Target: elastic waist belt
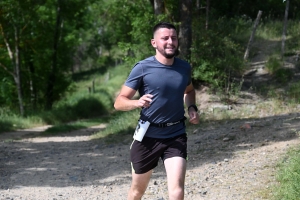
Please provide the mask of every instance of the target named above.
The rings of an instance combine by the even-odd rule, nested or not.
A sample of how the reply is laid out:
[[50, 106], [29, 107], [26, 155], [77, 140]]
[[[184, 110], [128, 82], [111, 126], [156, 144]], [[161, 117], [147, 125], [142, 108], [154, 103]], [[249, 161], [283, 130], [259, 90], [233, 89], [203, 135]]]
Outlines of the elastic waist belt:
[[150, 123], [150, 126], [160, 127], [160, 128], [172, 126], [183, 122], [186, 120], [186, 117], [182, 118], [181, 120], [173, 122], [163, 123]]

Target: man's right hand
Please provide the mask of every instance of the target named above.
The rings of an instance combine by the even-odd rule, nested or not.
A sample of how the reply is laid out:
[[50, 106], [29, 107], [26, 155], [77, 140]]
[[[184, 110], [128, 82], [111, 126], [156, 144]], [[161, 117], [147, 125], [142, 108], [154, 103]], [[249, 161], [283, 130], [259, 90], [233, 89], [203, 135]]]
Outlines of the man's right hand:
[[114, 106], [116, 110], [127, 111], [132, 110], [138, 108], [148, 108], [151, 104], [153, 95], [149, 94], [146, 94], [141, 97], [137, 100], [136, 99], [132, 99], [136, 92], [137, 91], [127, 86], [123, 85], [122, 89], [121, 89], [120, 93], [117, 97], [115, 101]]
[[154, 95], [148, 94], [146, 94], [141, 97], [140, 98], [137, 102], [137, 107], [146, 108], [150, 107], [151, 105], [152, 100], [153, 96]]

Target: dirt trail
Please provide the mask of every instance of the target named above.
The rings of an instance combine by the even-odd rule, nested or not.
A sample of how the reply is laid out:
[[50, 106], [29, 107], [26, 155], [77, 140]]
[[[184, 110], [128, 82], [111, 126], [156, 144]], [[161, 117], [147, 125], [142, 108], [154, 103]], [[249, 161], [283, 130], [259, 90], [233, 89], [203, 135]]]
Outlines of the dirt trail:
[[[64, 135], [52, 137], [36, 137], [36, 132], [32, 135], [30, 129], [19, 140], [8, 140], [6, 133], [0, 136], [0, 199], [56, 200], [65, 199], [75, 200], [100, 199], [125, 199], [130, 182], [130, 172], [129, 153], [130, 139], [120, 144], [106, 145], [99, 140], [92, 140], [90, 135], [99, 130], [87, 129], [69, 133]], [[300, 144], [299, 134], [300, 128], [300, 115], [295, 113], [281, 116], [274, 116], [257, 119], [245, 120], [232, 120], [220, 123], [210, 123], [204, 127], [200, 125], [192, 127], [189, 132], [189, 157], [186, 181], [186, 192], [185, 199], [231, 200], [236, 199], [244, 200], [249, 199], [266, 199], [267, 189], [276, 183], [274, 177], [276, 164], [290, 147]], [[155, 170], [144, 199], [167, 199], [167, 185], [163, 166], [161, 162]]]

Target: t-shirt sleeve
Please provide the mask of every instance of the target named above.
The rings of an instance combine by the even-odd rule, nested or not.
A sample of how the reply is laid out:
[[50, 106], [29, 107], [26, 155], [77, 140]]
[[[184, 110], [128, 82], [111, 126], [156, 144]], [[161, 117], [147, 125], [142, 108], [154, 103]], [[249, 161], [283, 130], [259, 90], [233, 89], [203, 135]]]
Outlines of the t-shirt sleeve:
[[137, 90], [141, 87], [143, 76], [143, 71], [142, 67], [140, 63], [137, 63], [133, 68], [130, 73], [126, 81], [125, 80], [125, 85], [135, 90]]

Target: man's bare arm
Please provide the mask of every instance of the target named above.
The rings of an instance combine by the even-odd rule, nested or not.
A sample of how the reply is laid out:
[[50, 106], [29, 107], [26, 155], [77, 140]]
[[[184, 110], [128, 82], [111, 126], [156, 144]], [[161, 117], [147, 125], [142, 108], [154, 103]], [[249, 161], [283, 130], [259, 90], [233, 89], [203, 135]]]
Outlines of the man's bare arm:
[[188, 85], [185, 91], [184, 97], [184, 101], [187, 107], [196, 103], [195, 96], [195, 91], [193, 86], [192, 83], [189, 85]]
[[141, 99], [135, 100], [132, 99], [136, 92], [137, 91], [127, 86], [123, 85], [119, 95], [117, 97], [115, 101], [114, 106], [116, 110], [127, 111], [132, 110], [137, 108], [146, 107], [144, 108], [149, 107], [152, 100], [151, 98], [153, 97], [152, 95], [148, 94], [143, 95], [143, 96], [139, 98]]
[[[184, 101], [187, 107], [189, 107], [191, 105], [195, 105], [196, 101], [195, 95], [195, 91], [193, 86], [192, 83], [189, 85], [188, 85], [185, 91], [184, 97]], [[188, 110], [188, 114], [190, 118], [189, 121], [190, 123], [194, 124], [198, 124], [199, 122], [199, 115], [197, 111], [192, 107], [191, 106]]]

